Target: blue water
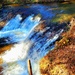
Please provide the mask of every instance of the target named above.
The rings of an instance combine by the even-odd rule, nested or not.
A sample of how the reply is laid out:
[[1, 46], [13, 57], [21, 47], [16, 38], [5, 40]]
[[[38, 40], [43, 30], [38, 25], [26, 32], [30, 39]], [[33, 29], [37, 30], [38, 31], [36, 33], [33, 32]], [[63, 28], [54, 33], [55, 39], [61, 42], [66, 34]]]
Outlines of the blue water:
[[16, 17], [11, 19], [11, 20], [7, 22], [5, 26], [0, 32], [0, 38], [3, 38], [7, 37], [11, 40], [10, 41], [6, 41], [6, 43], [13, 43], [17, 42], [21, 40], [21, 41], [26, 39], [28, 36], [33, 30], [40, 22], [41, 17], [36, 17], [38, 18], [34, 19], [33, 18], [34, 15], [31, 15], [24, 20], [24, 21], [20, 23], [21, 19], [22, 19], [21, 15], [17, 15]]
[[35, 15], [39, 14], [43, 17], [41, 18], [45, 20], [50, 19], [56, 15], [51, 11], [53, 10], [49, 10], [52, 8], [49, 6], [48, 6], [40, 4], [35, 4], [37, 5], [33, 4], [31, 5], [27, 5], [28, 8], [26, 8], [22, 6], [18, 7], [14, 7], [10, 6], [12, 7], [3, 8], [1, 12], [0, 11], [1, 16], [0, 14], [0, 20], [1, 22], [4, 18], [5, 20], [7, 16], [9, 13], [13, 13], [11, 14], [15, 15], [19, 13], [25, 18], [29, 16], [30, 15], [34, 14]]
[[[20, 11], [24, 13], [20, 15], [21, 14], [16, 15], [16, 16], [9, 20], [3, 28], [4, 29], [0, 30], [0, 39], [5, 38], [6, 41], [5, 42], [1, 42], [0, 44], [6, 44], [4, 43], [9, 44], [14, 43], [14, 46], [15, 46], [16, 42], [17, 43], [19, 47], [22, 44], [24, 44], [24, 48], [23, 49], [21, 48], [24, 52], [23, 53], [22, 51], [23, 55], [26, 50], [26, 56], [22, 57], [24, 58], [20, 58], [17, 60], [18, 59], [12, 60], [11, 61], [11, 62], [7, 62], [6, 60], [6, 63], [9, 63], [9, 65], [4, 65], [2, 66], [7, 66], [7, 69], [6, 70], [10, 69], [9, 68], [13, 68], [10, 71], [11, 72], [7, 74], [12, 75], [28, 75], [27, 64], [27, 60], [30, 59], [32, 64], [33, 71], [33, 75], [40, 75], [39, 66], [39, 62], [41, 58], [45, 56], [48, 52], [54, 48], [54, 44], [57, 39], [58, 39], [60, 35], [63, 31], [63, 27], [62, 29], [60, 28], [56, 31], [55, 32], [53, 28], [55, 27], [50, 28], [52, 27], [50, 25], [46, 25], [46, 26], [43, 30], [39, 31], [36, 31], [35, 28], [37, 28], [43, 19], [45, 20], [50, 19], [54, 16], [54, 13], [51, 13], [53, 12], [48, 10], [51, 8], [43, 5], [36, 4], [38, 5], [34, 6], [36, 5], [31, 5], [30, 8], [26, 8], [20, 7], [13, 8], [11, 9], [15, 11], [13, 12], [18, 12]], [[19, 70], [21, 69], [15, 71], [17, 72], [18, 73], [13, 72], [13, 69], [14, 67], [14, 71], [16, 67], [15, 64], [21, 65], [20, 66], [24, 69], [20, 72]], [[39, 14], [40, 13], [41, 15], [41, 17], [36, 14]], [[23, 16], [23, 15], [27, 16], [25, 19]], [[11, 48], [14, 49], [16, 48], [14, 47], [13, 47]], [[10, 63], [12, 63], [12, 65], [10, 65]], [[4, 9], [3, 13], [5, 11]], [[12, 71], [13, 73], [11, 74]], [[8, 40], [7, 38], [8, 36]], [[4, 75], [6, 75], [5, 73]]]

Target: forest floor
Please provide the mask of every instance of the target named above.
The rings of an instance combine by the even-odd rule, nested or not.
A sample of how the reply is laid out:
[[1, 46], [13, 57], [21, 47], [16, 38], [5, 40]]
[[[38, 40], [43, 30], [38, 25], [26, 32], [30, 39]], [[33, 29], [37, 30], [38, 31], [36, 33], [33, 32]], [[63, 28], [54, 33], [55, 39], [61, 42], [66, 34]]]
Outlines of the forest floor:
[[62, 39], [61, 40], [56, 42], [55, 47], [55, 49], [49, 52], [45, 57], [41, 59], [40, 63], [40, 67], [41, 75], [75, 75], [75, 18], [72, 18], [72, 19], [69, 24], [71, 25], [70, 29], [66, 32], [65, 32], [61, 35]]

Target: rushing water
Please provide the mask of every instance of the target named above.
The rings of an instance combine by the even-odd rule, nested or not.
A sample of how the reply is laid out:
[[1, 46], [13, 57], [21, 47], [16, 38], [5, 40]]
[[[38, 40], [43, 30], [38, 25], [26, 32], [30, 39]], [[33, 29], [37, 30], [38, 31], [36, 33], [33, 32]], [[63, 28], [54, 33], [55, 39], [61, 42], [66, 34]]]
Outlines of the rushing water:
[[[46, 26], [43, 30], [37, 31], [35, 29], [41, 22], [41, 17], [37, 16], [33, 16], [35, 15], [34, 12], [37, 14], [40, 13], [43, 17], [44, 15], [43, 19], [47, 19], [52, 18], [54, 14], [51, 12], [45, 9], [51, 8], [47, 7], [46, 7], [42, 5], [33, 6], [35, 5], [31, 6], [28, 10], [32, 10], [31, 12], [33, 12], [34, 15], [29, 15], [30, 11], [28, 14], [29, 16], [25, 19], [22, 21], [22, 19], [21, 15], [15, 15], [17, 16], [11, 19], [11, 20], [7, 22], [5, 26], [4, 26], [2, 30], [0, 30], [0, 39], [4, 38], [5, 40], [3, 43], [1, 40], [0, 44], [11, 44], [11, 43], [13, 44], [12, 48], [8, 51], [7, 51], [1, 55], [0, 56], [3, 60], [5, 62], [1, 65], [4, 67], [3, 73], [2, 71], [3, 75], [28, 75], [27, 64], [27, 60], [30, 59], [32, 64], [33, 74], [34, 75], [40, 75], [39, 66], [39, 60], [49, 52], [50, 49], [51, 51], [54, 47], [54, 42], [58, 39], [60, 35], [63, 31], [63, 29], [60, 29], [55, 32], [53, 31], [54, 29], [49, 26], [46, 25]], [[37, 12], [33, 11], [33, 10], [37, 10], [35, 11]], [[26, 14], [28, 13], [23, 13]], [[26, 12], [28, 12], [27, 10]]]
[[[7, 23], [4, 28], [0, 31], [0, 38], [4, 38], [7, 37], [10, 39], [5, 41], [7, 42], [5, 43], [12, 43], [17, 42], [21, 40], [21, 41], [27, 38], [28, 36], [33, 30], [40, 22], [40, 19], [42, 18], [38, 17], [35, 19], [33, 19], [33, 15], [32, 15], [28, 17], [21, 23], [20, 24], [21, 19], [22, 19], [20, 15], [18, 15], [14, 18], [13, 18], [8, 22]], [[3, 43], [2, 41], [1, 45]], [[10, 41], [9, 42], [9, 40], [10, 40]]]

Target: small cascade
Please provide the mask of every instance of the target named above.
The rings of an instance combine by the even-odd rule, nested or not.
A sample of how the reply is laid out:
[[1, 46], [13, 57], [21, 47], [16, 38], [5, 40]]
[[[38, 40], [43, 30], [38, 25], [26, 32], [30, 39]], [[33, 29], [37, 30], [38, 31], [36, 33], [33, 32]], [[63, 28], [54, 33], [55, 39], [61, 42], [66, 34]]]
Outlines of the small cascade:
[[[28, 75], [27, 66], [26, 60], [27, 61], [29, 59], [31, 60], [32, 64], [33, 67], [36, 67], [34, 68], [33, 69], [33, 74], [35, 75], [40, 75], [39, 68], [39, 60], [44, 56], [52, 49], [54, 48], [54, 42], [58, 39], [60, 35], [63, 31], [63, 29], [61, 29], [57, 31], [56, 31], [53, 35], [51, 31], [53, 30], [49, 28], [51, 27], [46, 27], [41, 31], [36, 31], [35, 28], [38, 24], [39, 26], [40, 20], [41, 18], [38, 16], [37, 16], [34, 18], [33, 19], [34, 15], [32, 15], [28, 17], [20, 23], [20, 21], [22, 19], [19, 19], [19, 21], [18, 21], [19, 23], [17, 23], [14, 20], [16, 18], [18, 20], [18, 18], [20, 18], [22, 17], [19, 15], [18, 14], [15, 18], [11, 19], [0, 32], [0, 38], [5, 38], [6, 40], [6, 42], [4, 42], [0, 43], [1, 44], [8, 43], [6, 44], [11, 44], [17, 42], [17, 44], [14, 44], [12, 48], [8, 51], [7, 51], [1, 55], [0, 56], [3, 59], [4, 63], [2, 66], [4, 67], [3, 74], [4, 75], [10, 74], [13, 75], [13, 74], [16, 75]], [[11, 23], [14, 21], [15, 22], [14, 24]], [[17, 25], [15, 28], [15, 25], [13, 25], [16, 24]], [[7, 36], [9, 39], [9, 40], [6, 38]], [[12, 67], [11, 65], [12, 63]], [[10, 68], [10, 72], [9, 70]], [[38, 72], [37, 70], [38, 68]], [[35, 73], [36, 71], [36, 74]]]
[[13, 18], [9, 21], [7, 23], [5, 26], [1, 31], [4, 31], [2, 32], [7, 31], [14, 30], [20, 27], [20, 22], [22, 19], [21, 15], [18, 14], [17, 16]]
[[[26, 12], [25, 14], [24, 12], [25, 15], [28, 14], [27, 16], [29, 16], [23, 20], [21, 16], [21, 15], [18, 14], [18, 15], [13, 18], [9, 21], [7, 23], [3, 28], [3, 29], [0, 30], [0, 40], [3, 40], [1, 41], [0, 41], [0, 45], [9, 44], [13, 44], [13, 45], [10, 50], [8, 50], [4, 53], [0, 55], [0, 59], [1, 58], [3, 59], [3, 63], [2, 65], [4, 69], [3, 72], [2, 70], [3, 75], [29, 75], [27, 69], [27, 60], [30, 59], [32, 64], [32, 67], [33, 75], [40, 75], [39, 68], [39, 63], [40, 59], [44, 56], [51, 50], [54, 48], [55, 41], [59, 38], [60, 34], [62, 33], [64, 29], [63, 27], [61, 28], [58, 26], [56, 30], [57, 31], [54, 31], [55, 27], [50, 25], [46, 25], [46, 27], [41, 30], [37, 31], [36, 30], [35, 28], [37, 28], [41, 22], [41, 17], [37, 16], [33, 16], [39, 13], [43, 16], [44, 16], [43, 19], [49, 19], [55, 15], [50, 11], [49, 10], [48, 8], [42, 5], [37, 4], [36, 6], [32, 5]], [[31, 13], [33, 15], [29, 15], [27, 12]], [[19, 7], [18, 11], [20, 9]], [[44, 11], [45, 10], [47, 11]]]
[[[8, 37], [10, 39], [6, 40], [6, 42], [4, 43], [10, 44], [8, 43], [13, 43], [25, 40], [34, 29], [38, 24], [39, 26], [40, 20], [42, 18], [38, 17], [35, 19], [32, 18], [35, 16], [32, 15], [28, 17], [21, 23], [20, 24], [21, 19], [22, 19], [20, 15], [15, 16], [17, 17], [11, 19], [0, 32], [0, 38], [4, 38]], [[3, 43], [4, 42], [0, 43], [3, 44]]]

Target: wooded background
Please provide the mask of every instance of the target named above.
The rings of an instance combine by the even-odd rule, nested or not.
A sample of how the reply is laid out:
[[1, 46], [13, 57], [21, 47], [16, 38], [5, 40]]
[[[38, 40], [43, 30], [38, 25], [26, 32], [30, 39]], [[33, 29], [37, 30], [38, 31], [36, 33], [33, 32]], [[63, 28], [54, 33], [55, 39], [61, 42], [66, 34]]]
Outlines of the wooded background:
[[71, 0], [0, 0], [0, 3], [8, 4], [7, 3], [9, 4], [10, 3], [29, 3], [42, 2], [58, 2], [69, 1], [73, 1]]

